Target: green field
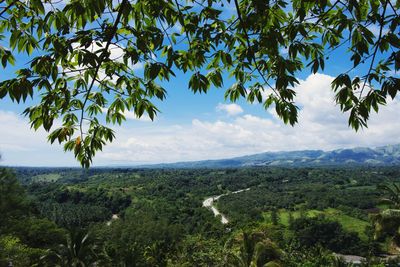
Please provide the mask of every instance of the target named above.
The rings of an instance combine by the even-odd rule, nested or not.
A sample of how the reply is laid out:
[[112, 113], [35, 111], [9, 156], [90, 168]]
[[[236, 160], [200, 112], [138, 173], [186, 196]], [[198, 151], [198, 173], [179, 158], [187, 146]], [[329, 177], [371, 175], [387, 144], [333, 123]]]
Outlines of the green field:
[[[329, 219], [335, 220], [339, 222], [343, 227], [346, 230], [359, 233], [360, 238], [365, 240], [367, 237], [365, 233], [365, 229], [369, 224], [368, 222], [359, 219], [345, 214], [341, 211], [333, 208], [329, 208], [322, 211], [318, 210], [309, 210], [305, 211], [305, 215], [309, 217], [315, 217], [319, 215], [325, 215]], [[285, 226], [289, 226], [289, 211], [282, 209], [279, 212], [279, 222]], [[271, 212], [264, 212], [263, 215], [266, 221], [271, 222]], [[301, 217], [301, 211], [293, 211], [292, 215], [294, 219]]]

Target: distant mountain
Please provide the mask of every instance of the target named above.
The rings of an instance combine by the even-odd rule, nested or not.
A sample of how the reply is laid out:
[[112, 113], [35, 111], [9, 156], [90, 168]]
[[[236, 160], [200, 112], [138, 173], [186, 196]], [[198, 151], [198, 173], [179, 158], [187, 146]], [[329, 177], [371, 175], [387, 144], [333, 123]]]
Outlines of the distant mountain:
[[341, 149], [330, 151], [314, 150], [271, 152], [267, 152], [228, 159], [196, 161], [190, 162], [181, 162], [166, 164], [147, 165], [141, 167], [164, 168], [224, 168], [235, 167], [258, 166], [282, 166], [295, 167], [318, 166], [375, 165], [400, 165], [400, 144], [372, 148], [363, 148]]

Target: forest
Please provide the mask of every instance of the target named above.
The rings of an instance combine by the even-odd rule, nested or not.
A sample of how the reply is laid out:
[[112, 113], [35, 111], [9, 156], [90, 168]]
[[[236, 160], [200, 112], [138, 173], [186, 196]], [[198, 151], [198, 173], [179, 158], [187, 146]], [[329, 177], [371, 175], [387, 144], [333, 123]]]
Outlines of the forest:
[[[398, 266], [398, 259], [400, 215], [397, 210], [400, 204], [400, 191], [397, 184], [400, 174], [400, 170], [396, 167], [297, 168], [267, 167], [211, 169], [124, 169], [98, 168], [86, 169], [64, 168], [28, 168], [0, 169], [0, 266], [348, 266]], [[206, 198], [221, 195], [213, 204], [228, 220], [225, 225], [210, 209], [201, 205]], [[358, 263], [348, 255], [360, 259]], [[236, 190], [249, 189], [233, 194]]]
[[[76, 267], [99, 266], [158, 266], [162, 267], [199, 266], [267, 267], [292, 266], [400, 266], [400, 191], [398, 166], [372, 167], [367, 164], [389, 164], [385, 150], [370, 162], [359, 156], [365, 165], [340, 167], [265, 167], [168, 169], [134, 168], [91, 168], [95, 155], [117, 138], [123, 140], [114, 129], [128, 120], [153, 120], [163, 111], [163, 102], [171, 103], [170, 118], [193, 110], [192, 122], [204, 111], [196, 109], [187, 95], [177, 91], [183, 102], [174, 102], [173, 93], [178, 86], [194, 94], [215, 94], [221, 101], [257, 104], [276, 119], [292, 126], [298, 123], [303, 106], [298, 96], [305, 73], [333, 75], [327, 90], [333, 94], [330, 103], [345, 114], [349, 126], [357, 131], [367, 127], [371, 117], [386, 105], [397, 103], [400, 81], [398, 74], [400, 67], [400, 1], [386, 0], [292, 0], [198, 0], [188, 1], [170, 0], [73, 0], [0, 0], [0, 55], [1, 63], [0, 98], [5, 114], [24, 114], [33, 130], [45, 131], [48, 142], [60, 144], [66, 152], [70, 152], [83, 168], [0, 168], [0, 266], [71, 266]], [[398, 131], [390, 132], [383, 126], [382, 135], [373, 134], [363, 142], [371, 140], [390, 143], [387, 137], [398, 136]], [[1, 148], [14, 147], [8, 139], [21, 140], [11, 128]], [[334, 113], [313, 109], [325, 120], [337, 123]], [[126, 145], [145, 155], [146, 143], [139, 141]], [[325, 103], [322, 96], [314, 92], [307, 104]], [[330, 161], [355, 163], [341, 158], [350, 151], [343, 150]], [[396, 115], [381, 121], [395, 126]], [[17, 151], [28, 154], [29, 149], [18, 143]], [[272, 130], [272, 135], [263, 142], [278, 142]], [[333, 139], [330, 133], [319, 136], [321, 140]], [[209, 151], [223, 149], [211, 142]], [[130, 157], [135, 163], [143, 160], [139, 155]], [[254, 140], [252, 147], [259, 147], [262, 142]], [[349, 145], [352, 138], [338, 142]], [[240, 149], [248, 145], [235, 141]], [[227, 139], [235, 140], [228, 131]], [[265, 133], [259, 129], [254, 136]], [[298, 143], [295, 147], [309, 147]], [[39, 164], [52, 164], [44, 160]], [[210, 206], [203, 205], [210, 199]]]

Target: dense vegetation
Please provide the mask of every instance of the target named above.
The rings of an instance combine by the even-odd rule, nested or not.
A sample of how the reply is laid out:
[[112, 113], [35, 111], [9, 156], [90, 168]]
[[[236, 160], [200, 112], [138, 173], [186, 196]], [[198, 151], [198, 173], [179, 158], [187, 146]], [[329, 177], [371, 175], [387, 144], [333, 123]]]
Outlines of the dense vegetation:
[[[367, 168], [273, 168], [261, 168], [162, 170], [140, 169], [59, 169], [19, 168], [15, 170], [1, 170], [0, 185], [0, 266], [8, 266], [10, 261], [16, 266], [96, 266], [265, 266], [339, 266], [344, 263], [332, 253], [361, 255], [372, 264], [378, 264], [380, 255], [394, 252], [397, 247], [397, 232], [399, 225], [383, 211], [393, 206], [396, 199], [387, 194], [386, 205], [379, 202], [388, 190], [382, 192], [377, 186], [388, 185], [389, 190], [393, 182], [399, 181], [400, 171], [397, 167]], [[230, 220], [226, 226], [209, 210], [201, 206], [206, 197], [226, 194], [215, 202], [217, 208]], [[251, 189], [235, 194], [228, 193], [245, 188]]]

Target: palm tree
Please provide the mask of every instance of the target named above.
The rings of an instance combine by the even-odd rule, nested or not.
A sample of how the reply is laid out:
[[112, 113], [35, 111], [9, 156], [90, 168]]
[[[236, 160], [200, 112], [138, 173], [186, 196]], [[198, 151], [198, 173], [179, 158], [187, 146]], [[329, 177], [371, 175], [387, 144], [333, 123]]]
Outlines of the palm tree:
[[382, 184], [377, 186], [377, 189], [381, 191], [382, 191], [388, 195], [388, 197], [381, 198], [381, 202], [387, 204], [389, 204], [392, 208], [396, 209], [400, 209], [400, 186], [395, 183], [394, 182], [391, 186], [387, 184]]
[[93, 239], [86, 233], [82, 231], [71, 231], [68, 236], [65, 242], [54, 249], [48, 251], [47, 255], [43, 257], [43, 260], [52, 266], [67, 267], [82, 267], [97, 266], [100, 262], [101, 258], [101, 254]]
[[277, 267], [282, 266], [283, 252], [278, 246], [269, 239], [265, 237], [263, 233], [256, 232], [251, 234], [244, 232], [238, 237], [230, 240], [226, 243], [225, 248], [227, 251], [225, 258], [225, 262], [226, 266], [245, 267]]
[[162, 245], [164, 245], [160, 242], [156, 241], [156, 242], [146, 247], [144, 254], [144, 256], [146, 259], [147, 264], [150, 266], [166, 266], [166, 256], [164, 252], [163, 253]]
[[380, 238], [388, 235], [392, 237], [392, 241], [398, 246], [400, 246], [400, 210], [394, 209], [388, 209], [383, 211], [378, 214], [371, 216], [375, 229], [375, 236], [374, 234], [375, 239], [380, 239]]
[[390, 208], [382, 211], [378, 214], [371, 216], [375, 231], [374, 238], [377, 239], [381, 239], [389, 236], [394, 247], [400, 247], [400, 186], [394, 183], [392, 185], [384, 184], [378, 186], [377, 188], [387, 194], [387, 197], [381, 198], [381, 202], [389, 205]]

